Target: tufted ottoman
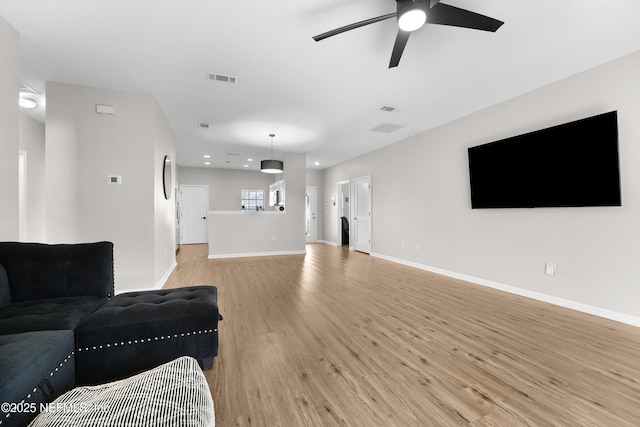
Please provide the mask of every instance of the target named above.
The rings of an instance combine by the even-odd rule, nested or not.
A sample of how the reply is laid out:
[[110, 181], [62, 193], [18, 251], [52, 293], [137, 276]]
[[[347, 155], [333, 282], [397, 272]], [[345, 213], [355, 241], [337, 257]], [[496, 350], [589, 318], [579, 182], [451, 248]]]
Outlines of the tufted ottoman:
[[160, 365], [182, 356], [189, 356], [197, 360], [204, 369], [211, 369], [218, 350], [218, 333], [217, 328], [219, 317], [217, 301], [217, 288], [212, 286], [195, 286], [173, 289], [123, 293], [112, 298], [78, 326], [76, 333], [76, 379], [78, 384], [96, 384], [122, 378]]

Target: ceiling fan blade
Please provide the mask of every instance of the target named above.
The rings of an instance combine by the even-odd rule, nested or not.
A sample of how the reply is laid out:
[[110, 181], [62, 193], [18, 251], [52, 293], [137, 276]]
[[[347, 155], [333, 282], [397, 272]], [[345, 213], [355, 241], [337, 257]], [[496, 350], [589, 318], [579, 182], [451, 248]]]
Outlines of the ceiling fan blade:
[[495, 32], [504, 22], [470, 11], [441, 3], [437, 3], [428, 11], [426, 23], [434, 24], [447, 25], [487, 31]]
[[398, 31], [394, 45], [389, 66], [389, 68], [397, 67], [408, 40], [411, 32], [405, 31], [398, 29]]
[[392, 18], [397, 16], [396, 12], [384, 15], [362, 21], [345, 26], [314, 36], [313, 35], [313, 39], [317, 42], [332, 36], [368, 25]]

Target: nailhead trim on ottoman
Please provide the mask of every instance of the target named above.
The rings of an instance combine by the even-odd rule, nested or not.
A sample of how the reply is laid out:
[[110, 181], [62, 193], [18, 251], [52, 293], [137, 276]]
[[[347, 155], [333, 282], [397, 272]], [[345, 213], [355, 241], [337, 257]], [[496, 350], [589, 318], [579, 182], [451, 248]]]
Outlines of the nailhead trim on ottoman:
[[217, 288], [212, 286], [195, 286], [181, 288], [151, 291], [123, 293], [114, 297], [84, 321], [78, 328], [76, 334], [76, 376], [79, 384], [93, 384], [123, 378], [137, 372], [155, 367], [181, 356], [191, 356], [200, 362], [206, 370], [211, 368], [213, 359], [217, 354], [218, 348], [217, 326], [219, 318], [217, 302]]

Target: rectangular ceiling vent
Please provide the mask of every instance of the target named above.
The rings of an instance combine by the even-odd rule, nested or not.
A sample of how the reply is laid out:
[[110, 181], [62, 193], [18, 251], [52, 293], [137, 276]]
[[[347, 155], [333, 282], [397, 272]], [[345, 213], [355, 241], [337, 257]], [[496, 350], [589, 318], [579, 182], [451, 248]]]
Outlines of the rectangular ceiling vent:
[[405, 126], [401, 125], [400, 125], [385, 123], [383, 123], [371, 129], [371, 131], [385, 133], [391, 133]]
[[210, 128], [210, 124], [208, 123], [200, 122], [199, 124], [198, 122], [198, 127], [202, 129], [208, 129]]
[[209, 80], [218, 81], [216, 82], [230, 83], [234, 84], [237, 82], [238, 78], [235, 76], [228, 75], [216, 73], [208, 72], [205, 77]]
[[390, 112], [392, 112], [396, 110], [396, 108], [394, 107], [388, 106], [384, 106], [380, 108], [381, 111]]

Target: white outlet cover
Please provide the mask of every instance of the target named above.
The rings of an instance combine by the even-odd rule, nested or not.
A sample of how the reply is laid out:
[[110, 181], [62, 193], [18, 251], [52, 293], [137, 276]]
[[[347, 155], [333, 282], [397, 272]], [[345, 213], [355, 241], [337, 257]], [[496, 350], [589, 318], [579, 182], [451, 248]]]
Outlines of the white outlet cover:
[[545, 274], [552, 276], [555, 274], [555, 270], [556, 266], [554, 263], [546, 263], [545, 266]]

